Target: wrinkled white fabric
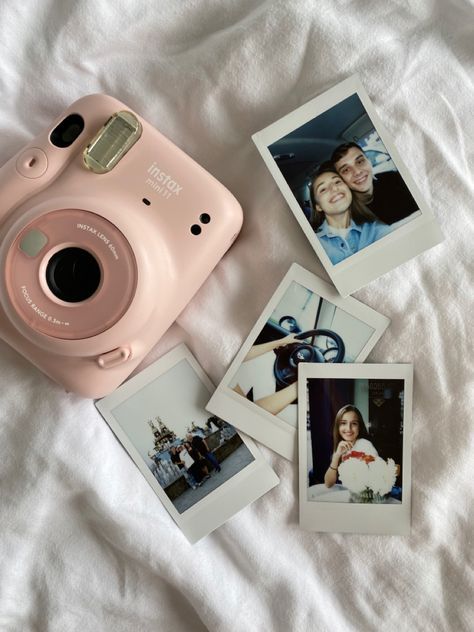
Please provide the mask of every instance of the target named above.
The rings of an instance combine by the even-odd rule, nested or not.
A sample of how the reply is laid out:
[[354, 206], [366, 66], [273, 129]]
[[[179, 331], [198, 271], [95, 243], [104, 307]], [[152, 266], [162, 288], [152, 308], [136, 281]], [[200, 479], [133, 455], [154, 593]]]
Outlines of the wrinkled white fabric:
[[180, 342], [186, 342], [215, 383], [219, 380], [293, 260], [325, 278], [322, 268], [249, 138], [254, 133], [356, 71], [445, 233], [446, 241], [367, 286], [355, 296], [393, 319], [368, 361], [414, 363], [413, 468], [412, 534], [409, 538], [307, 533], [298, 528], [297, 467], [265, 448], [261, 448], [281, 478], [281, 484], [192, 548], [181, 534], [90, 401], [65, 393], [4, 343], [0, 341], [0, 629], [5, 632], [132, 631], [233, 631], [457, 630], [473, 629], [472, 488], [473, 455], [472, 320], [473, 227], [474, 9], [470, 0], [365, 1], [203, 0], [164, 1], [51, 0], [16, 2], [6, 0], [0, 4], [0, 162], [5, 162], [75, 99], [87, 93], [106, 92], [129, 104], [224, 183], [241, 202], [246, 217], [241, 236], [173, 326], [142, 364], [146, 365]]

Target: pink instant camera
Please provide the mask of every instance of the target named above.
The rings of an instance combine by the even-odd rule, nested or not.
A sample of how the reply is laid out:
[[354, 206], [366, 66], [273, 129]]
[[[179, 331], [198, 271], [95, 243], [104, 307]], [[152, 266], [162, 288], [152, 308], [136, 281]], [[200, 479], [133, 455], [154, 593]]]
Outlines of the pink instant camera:
[[45, 132], [36, 138], [0, 169], [0, 337], [66, 389], [88, 397], [103, 397], [119, 385], [134, 369], [180, 313], [233, 242], [242, 226], [242, 210], [231, 193], [193, 160], [122, 103], [106, 95], [89, 95], [77, 101]]

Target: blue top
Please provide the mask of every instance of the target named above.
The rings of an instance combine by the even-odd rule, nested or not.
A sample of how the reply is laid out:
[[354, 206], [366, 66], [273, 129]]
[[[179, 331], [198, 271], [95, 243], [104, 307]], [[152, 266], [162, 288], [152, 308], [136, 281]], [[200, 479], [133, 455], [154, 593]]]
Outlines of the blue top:
[[330, 228], [326, 220], [320, 226], [315, 233], [327, 254], [333, 264], [336, 264], [385, 236], [391, 232], [390, 226], [377, 222], [365, 222], [360, 225], [351, 220], [348, 233], [345, 239], [339, 235], [330, 232]]

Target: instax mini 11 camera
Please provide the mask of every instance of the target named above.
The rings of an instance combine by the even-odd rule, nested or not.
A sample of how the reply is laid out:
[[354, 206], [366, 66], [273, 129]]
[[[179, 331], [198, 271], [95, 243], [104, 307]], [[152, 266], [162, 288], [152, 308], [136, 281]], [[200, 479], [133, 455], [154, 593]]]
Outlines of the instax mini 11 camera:
[[66, 389], [88, 397], [103, 397], [119, 385], [134, 369], [180, 313], [233, 242], [242, 225], [242, 209], [229, 191], [193, 160], [127, 106], [107, 95], [91, 95], [74, 102], [47, 131], [38, 136], [0, 169], [0, 337]]

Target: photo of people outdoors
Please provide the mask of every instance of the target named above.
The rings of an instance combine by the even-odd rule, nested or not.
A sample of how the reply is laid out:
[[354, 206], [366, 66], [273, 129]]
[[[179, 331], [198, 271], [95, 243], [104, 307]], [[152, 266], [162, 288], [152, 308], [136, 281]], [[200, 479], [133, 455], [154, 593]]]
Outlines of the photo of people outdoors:
[[374, 333], [375, 328], [320, 296], [297, 281], [292, 281], [289, 285], [260, 332], [256, 336], [250, 349], [228, 383], [228, 388], [295, 428], [297, 424], [297, 386], [298, 364], [302, 362], [329, 363], [353, 363]]
[[307, 426], [307, 501], [321, 502], [372, 504], [376, 503], [397, 504], [402, 502], [403, 475], [404, 379], [352, 379], [308, 378], [307, 383], [308, 395]]
[[288, 185], [300, 208], [332, 264], [336, 265], [381, 239], [421, 214], [418, 205], [382, 141], [358, 94], [353, 94], [268, 146], [273, 159]]
[[[250, 463], [253, 459], [234, 428], [217, 417], [213, 416], [208, 418], [204, 426], [197, 426], [194, 421], [188, 429], [184, 438], [178, 436], [166, 426], [159, 417], [148, 421], [153, 437], [154, 446], [147, 454], [153, 462], [149, 467], [167, 495], [180, 513], [222, 484], [235, 470], [235, 465], [242, 466], [243, 462]], [[228, 468], [226, 473], [219, 477], [223, 470], [222, 462], [232, 456], [226, 465], [233, 466]], [[237, 451], [242, 447], [241, 454]]]
[[218, 417], [210, 415], [204, 408], [209, 398], [209, 391], [186, 359], [181, 361], [139, 390], [111, 411], [114, 418], [176, 509], [181, 514], [212, 492], [254, 461], [254, 457], [234, 428]]

